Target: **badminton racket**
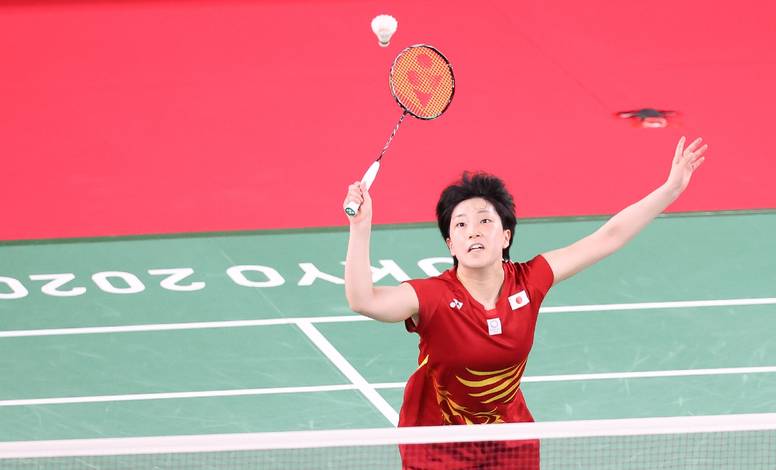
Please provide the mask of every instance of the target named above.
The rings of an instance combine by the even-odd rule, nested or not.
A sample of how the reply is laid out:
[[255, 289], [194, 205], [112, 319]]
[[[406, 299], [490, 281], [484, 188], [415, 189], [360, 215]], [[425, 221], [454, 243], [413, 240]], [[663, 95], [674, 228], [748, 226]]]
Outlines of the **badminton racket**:
[[[394, 60], [390, 71], [389, 82], [392, 95], [403, 111], [398, 121], [377, 158], [367, 170], [361, 180], [369, 190], [377, 175], [383, 158], [404, 119], [408, 114], [421, 120], [433, 120], [442, 115], [447, 109], [454, 95], [455, 83], [452, 67], [446, 57], [434, 47], [422, 44], [408, 47], [400, 52]], [[345, 212], [351, 216], [355, 216], [360, 208], [360, 203], [352, 201], [345, 206]]]

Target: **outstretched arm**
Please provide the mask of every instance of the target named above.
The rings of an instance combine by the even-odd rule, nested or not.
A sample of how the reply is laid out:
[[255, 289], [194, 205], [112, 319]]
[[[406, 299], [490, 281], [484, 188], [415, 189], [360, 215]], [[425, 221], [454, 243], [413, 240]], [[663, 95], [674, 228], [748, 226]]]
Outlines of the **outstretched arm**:
[[556, 283], [568, 278], [613, 253], [622, 247], [680, 196], [689, 184], [692, 174], [706, 160], [703, 156], [709, 145], [701, 145], [702, 139], [698, 138], [684, 149], [685, 140], [683, 136], [678, 142], [668, 178], [666, 182], [644, 198], [620, 211], [594, 233], [566, 247], [548, 252], [543, 254], [554, 274]]
[[345, 268], [345, 292], [350, 308], [356, 312], [379, 321], [392, 322], [402, 321], [417, 313], [419, 306], [417, 295], [409, 284], [401, 284], [397, 286], [373, 286], [369, 250], [371, 231], [372, 201], [364, 184], [357, 182], [349, 186], [347, 196], [344, 202], [345, 207], [351, 200], [361, 204], [359, 212], [350, 218], [350, 231]]

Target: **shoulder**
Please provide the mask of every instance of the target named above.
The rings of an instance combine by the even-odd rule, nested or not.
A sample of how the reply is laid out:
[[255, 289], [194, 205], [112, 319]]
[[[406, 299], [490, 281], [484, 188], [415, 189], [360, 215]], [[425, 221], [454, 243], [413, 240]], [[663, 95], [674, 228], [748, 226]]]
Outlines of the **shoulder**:
[[507, 263], [507, 269], [513, 270], [516, 282], [521, 282], [527, 286], [533, 288], [538, 291], [543, 295], [550, 289], [554, 282], [554, 275], [552, 270], [545, 258], [541, 255], [538, 255], [526, 262], [513, 262]]
[[521, 272], [519, 273], [529, 274], [533, 272], [547, 271], [551, 274], [552, 272], [549, 264], [542, 254], [540, 254], [527, 261], [523, 262], [513, 262], [507, 263], [512, 265], [516, 271]]
[[454, 269], [450, 268], [437, 276], [426, 278], [416, 279], [412, 279], [405, 282], [414, 288], [419, 295], [423, 292], [428, 291], [446, 291], [453, 290], [459, 282], [456, 277]]
[[459, 290], [457, 286], [461, 284], [456, 277], [454, 267], [437, 276], [420, 279], [414, 279], [406, 281], [414, 290], [418, 300], [417, 324], [410, 319], [406, 323], [408, 331], [422, 333], [431, 321], [437, 310], [441, 309], [443, 304], [447, 305]]

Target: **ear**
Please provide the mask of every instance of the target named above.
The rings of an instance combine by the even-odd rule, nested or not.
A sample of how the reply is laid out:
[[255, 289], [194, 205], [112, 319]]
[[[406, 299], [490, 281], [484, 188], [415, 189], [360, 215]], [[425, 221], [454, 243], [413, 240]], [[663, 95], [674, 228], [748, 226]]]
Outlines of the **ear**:
[[453, 257], [454, 256], [456, 255], [453, 252], [451, 239], [449, 238], [448, 237], [445, 241], [448, 248], [448, 249]]
[[503, 249], [505, 249], [509, 246], [511, 238], [511, 232], [509, 229], [505, 229], [504, 232], [504, 242]]

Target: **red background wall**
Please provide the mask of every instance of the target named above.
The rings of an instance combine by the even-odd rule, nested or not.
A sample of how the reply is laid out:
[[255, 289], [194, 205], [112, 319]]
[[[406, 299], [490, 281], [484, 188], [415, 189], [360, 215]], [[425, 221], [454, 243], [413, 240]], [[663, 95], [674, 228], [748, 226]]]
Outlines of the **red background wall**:
[[[341, 209], [346, 185], [359, 177], [380, 150], [401, 112], [388, 91], [387, 76], [392, 59], [407, 44], [428, 43], [440, 48], [453, 63], [457, 87], [454, 101], [444, 117], [430, 122], [407, 119], [394, 141], [374, 189], [376, 223], [431, 221], [438, 191], [465, 169], [481, 169], [503, 176], [516, 197], [520, 217], [613, 213], [663, 182], [679, 135], [702, 136], [711, 144], [706, 163], [672, 211], [776, 208], [776, 156], [770, 139], [776, 94], [776, 4], [765, 0], [720, 4], [697, 1], [490, 1], [145, 1], [17, 1], [0, 3], [0, 156], [3, 172], [0, 197], [4, 204], [0, 240], [329, 226], [347, 224]], [[615, 111], [646, 107], [679, 110], [681, 114], [666, 129], [643, 129], [612, 116]], [[400, 26], [389, 48], [378, 47], [368, 25], [372, 17], [385, 11], [397, 17]]]

